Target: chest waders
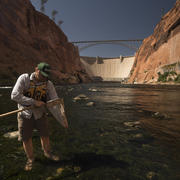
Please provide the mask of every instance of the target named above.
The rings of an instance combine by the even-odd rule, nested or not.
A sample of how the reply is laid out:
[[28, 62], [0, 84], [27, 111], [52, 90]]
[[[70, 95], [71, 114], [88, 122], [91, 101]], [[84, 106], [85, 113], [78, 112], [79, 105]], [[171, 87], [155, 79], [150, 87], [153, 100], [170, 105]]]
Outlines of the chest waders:
[[45, 102], [47, 101], [47, 82], [44, 82], [36, 84], [32, 81], [30, 81], [30, 86], [28, 90], [24, 93], [24, 96], [32, 98], [36, 100], [42, 101]]

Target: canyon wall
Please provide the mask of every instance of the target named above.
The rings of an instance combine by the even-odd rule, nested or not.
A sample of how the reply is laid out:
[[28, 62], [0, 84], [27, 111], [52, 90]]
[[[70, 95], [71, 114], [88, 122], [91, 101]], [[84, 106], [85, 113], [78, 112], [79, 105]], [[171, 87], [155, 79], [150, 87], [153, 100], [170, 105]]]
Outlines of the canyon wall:
[[133, 68], [131, 72], [131, 76], [129, 80], [129, 83], [154, 83], [158, 81], [158, 74], [159, 72], [163, 73], [164, 67], [168, 67], [172, 66], [174, 67], [174, 71], [179, 74], [180, 60], [180, 0], [177, 0], [173, 8], [161, 18], [161, 21], [157, 25], [154, 30], [154, 33], [150, 36], [145, 39], [144, 40], [135, 57], [135, 62], [133, 66]]
[[25, 73], [29, 73], [34, 71], [34, 67], [40, 62], [46, 62], [50, 64], [53, 69], [52, 79], [58, 83], [74, 83], [85, 82], [90, 81], [90, 79], [81, 65], [80, 60], [78, 49], [72, 43], [68, 42], [68, 39], [62, 30], [47, 16], [35, 10], [30, 1], [31, 0], [0, 0], [0, 82], [8, 82], [8, 80], [14, 81], [20, 74]]

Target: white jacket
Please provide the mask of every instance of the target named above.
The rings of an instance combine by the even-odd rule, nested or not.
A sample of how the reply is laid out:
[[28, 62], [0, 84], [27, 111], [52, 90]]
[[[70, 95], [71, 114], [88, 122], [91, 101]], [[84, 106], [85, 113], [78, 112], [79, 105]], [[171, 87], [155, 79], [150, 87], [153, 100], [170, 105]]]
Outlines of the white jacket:
[[[27, 91], [29, 88], [30, 84], [30, 80], [33, 80], [35, 77], [35, 73], [32, 73], [30, 76], [30, 78], [28, 74], [23, 74], [18, 78], [16, 83], [12, 91], [11, 95], [11, 99], [17, 102], [18, 104], [18, 108], [21, 109], [27, 106], [33, 105], [35, 102], [35, 100], [31, 98], [24, 96], [23, 93]], [[39, 107], [41, 108], [36, 108], [32, 110], [28, 110], [21, 112], [21, 115], [25, 118], [30, 119], [32, 116], [33, 113], [35, 119], [38, 119], [42, 117], [43, 113], [47, 112], [46, 111], [45, 107]], [[50, 80], [48, 80], [47, 85], [47, 100], [57, 99], [58, 97], [57, 93], [56, 92], [55, 88], [53, 84]]]

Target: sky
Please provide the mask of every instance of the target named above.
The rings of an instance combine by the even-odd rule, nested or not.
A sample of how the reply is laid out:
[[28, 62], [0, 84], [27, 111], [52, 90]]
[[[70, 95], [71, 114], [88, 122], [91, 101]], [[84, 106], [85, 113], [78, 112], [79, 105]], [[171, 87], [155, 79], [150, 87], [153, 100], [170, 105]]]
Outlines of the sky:
[[[122, 40], [143, 39], [151, 35], [156, 25], [160, 22], [162, 15], [168, 12], [175, 4], [176, 0], [48, 0], [45, 6], [45, 14], [51, 18], [52, 18], [52, 11], [55, 10], [58, 12], [55, 17], [55, 21], [58, 25], [58, 20], [62, 20], [61, 28], [67, 37], [69, 42], [80, 41], [86, 41], [109, 40]], [[107, 57], [132, 56], [136, 52], [126, 46], [135, 46], [138, 44], [134, 42], [131, 42], [122, 47], [122, 44], [110, 44], [98, 45], [87, 48], [80, 50], [80, 56]], [[31, 0], [32, 3], [36, 10], [40, 11], [41, 5], [41, 0]], [[78, 44], [79, 49], [88, 44]]]

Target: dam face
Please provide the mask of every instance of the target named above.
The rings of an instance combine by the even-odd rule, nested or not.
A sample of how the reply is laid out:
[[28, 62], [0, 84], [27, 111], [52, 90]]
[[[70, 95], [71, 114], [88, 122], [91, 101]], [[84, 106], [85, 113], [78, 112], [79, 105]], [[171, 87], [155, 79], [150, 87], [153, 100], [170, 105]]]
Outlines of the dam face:
[[133, 66], [135, 58], [134, 56], [129, 56], [123, 57], [121, 56], [117, 58], [111, 58], [93, 57], [88, 57], [82, 56], [81, 55], [80, 60], [84, 67], [86, 71], [92, 79], [100, 79], [103, 81], [120, 81], [124, 80], [128, 78], [130, 74], [130, 72]]

